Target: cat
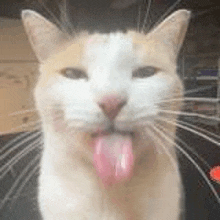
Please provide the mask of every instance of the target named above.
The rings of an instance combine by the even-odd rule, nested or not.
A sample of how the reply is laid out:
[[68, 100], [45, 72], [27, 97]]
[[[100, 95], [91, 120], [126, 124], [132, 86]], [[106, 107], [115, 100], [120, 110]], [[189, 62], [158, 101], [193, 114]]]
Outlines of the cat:
[[[22, 20], [31, 45], [39, 61], [39, 77], [34, 94], [36, 105], [42, 121], [44, 143], [40, 169], [38, 192], [38, 200], [41, 213], [44, 220], [71, 220], [75, 219], [104, 220], [159, 220], [179, 220], [183, 209], [184, 195], [174, 147], [174, 142], [176, 127], [176, 116], [165, 113], [169, 111], [180, 111], [183, 94], [183, 85], [176, 71], [178, 53], [182, 45], [190, 18], [190, 12], [186, 10], [178, 10], [167, 18], [151, 31], [146, 34], [130, 30], [125, 33], [118, 32], [107, 34], [90, 34], [84, 31], [73, 36], [69, 36], [44, 17], [31, 10], [23, 10], [22, 15]], [[163, 130], [169, 134], [169, 141], [164, 136]]]

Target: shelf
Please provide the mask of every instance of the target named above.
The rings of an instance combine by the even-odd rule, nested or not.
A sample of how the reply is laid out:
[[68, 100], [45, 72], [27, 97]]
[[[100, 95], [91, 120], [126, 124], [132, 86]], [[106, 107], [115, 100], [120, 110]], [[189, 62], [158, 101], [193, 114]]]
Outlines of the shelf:
[[195, 78], [198, 80], [217, 80], [220, 78], [213, 76], [200, 76]]
[[207, 53], [193, 54], [188, 54], [184, 56], [187, 57], [201, 57], [199, 58], [208, 57], [219, 57], [220, 55], [220, 53], [214, 52], [212, 53]]
[[198, 77], [184, 77], [184, 80], [196, 80], [194, 79], [199, 80], [206, 80], [211, 81], [220, 79], [218, 77], [214, 77], [213, 75], [213, 77], [207, 76], [200, 76]]
[[[213, 120], [208, 119], [208, 117], [220, 117], [220, 105], [219, 101], [220, 97], [220, 53], [205, 53], [207, 54], [187, 55], [183, 58], [182, 72], [183, 74], [183, 79], [185, 85], [191, 85], [189, 84], [194, 83], [197, 89], [201, 86], [205, 84], [206, 85], [214, 86], [217, 90], [215, 94], [217, 99], [205, 105], [203, 104], [197, 104], [201, 102], [198, 100], [194, 101], [195, 99], [190, 101], [188, 97], [188, 102], [191, 102], [191, 104], [188, 108], [195, 116], [192, 121], [192, 123], [198, 123], [206, 125], [217, 126], [219, 125], [219, 121]], [[185, 64], [189, 62], [189, 58], [198, 58], [198, 62], [190, 68], [185, 69]], [[198, 117], [196, 115], [201, 113], [208, 116], [206, 120], [206, 118]], [[210, 93], [204, 93], [204, 92], [200, 95], [207, 95]], [[190, 121], [190, 118], [185, 117], [186, 120]], [[203, 66], [197, 64], [205, 63]], [[203, 112], [202, 110], [207, 110], [207, 112]], [[203, 62], [205, 57], [207, 59]], [[194, 61], [192, 59], [191, 63]], [[208, 114], [212, 113], [212, 115]], [[201, 100], [202, 103], [202, 97]]]

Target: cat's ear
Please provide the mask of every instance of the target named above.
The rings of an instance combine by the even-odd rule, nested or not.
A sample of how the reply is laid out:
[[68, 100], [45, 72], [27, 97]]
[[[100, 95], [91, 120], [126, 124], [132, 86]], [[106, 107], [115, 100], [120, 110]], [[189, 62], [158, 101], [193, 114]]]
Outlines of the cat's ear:
[[58, 28], [51, 22], [36, 12], [31, 10], [23, 10], [22, 13], [22, 21], [30, 42], [35, 53], [39, 61], [41, 62], [47, 59], [51, 54], [55, 52], [55, 51], [60, 45], [63, 42], [67, 39], [67, 36]]
[[191, 12], [187, 10], [178, 10], [172, 14], [156, 27], [151, 33], [152, 35], [153, 33], [153, 37], [159, 38], [161, 42], [162, 42], [171, 49], [172, 49], [175, 55], [177, 55], [181, 47], [184, 40], [187, 29], [189, 23]]

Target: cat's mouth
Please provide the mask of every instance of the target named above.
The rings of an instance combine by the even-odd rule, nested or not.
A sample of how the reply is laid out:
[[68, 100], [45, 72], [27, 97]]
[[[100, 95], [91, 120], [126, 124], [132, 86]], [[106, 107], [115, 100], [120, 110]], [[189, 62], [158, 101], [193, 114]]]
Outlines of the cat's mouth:
[[92, 138], [91, 146], [93, 150], [93, 163], [98, 175], [102, 181], [105, 187], [129, 180], [133, 174], [134, 161], [133, 144], [133, 140], [134, 132], [123, 131], [119, 130], [112, 126], [110, 128], [105, 130], [101, 130], [97, 129], [98, 130], [91, 134]]
[[111, 126], [107, 129], [99, 129], [99, 128], [95, 130], [95, 131], [91, 133], [91, 137], [94, 138], [99, 136], [110, 135], [117, 134], [125, 136], [129, 135], [132, 139], [134, 137], [135, 133], [136, 132], [132, 131], [120, 130], [114, 127], [115, 126]]

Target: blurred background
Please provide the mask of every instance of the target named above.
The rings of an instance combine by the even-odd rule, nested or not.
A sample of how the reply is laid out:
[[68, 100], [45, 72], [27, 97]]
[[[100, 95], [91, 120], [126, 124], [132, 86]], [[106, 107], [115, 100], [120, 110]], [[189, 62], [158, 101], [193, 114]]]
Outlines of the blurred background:
[[[212, 137], [219, 143], [219, 120], [212, 120], [220, 117], [220, 105], [219, 101], [220, 91], [220, 2], [212, 0], [145, 0], [66, 0], [1, 0], [0, 5], [0, 220], [40, 220], [36, 199], [38, 169], [36, 167], [39, 159], [41, 142], [41, 133], [36, 123], [39, 119], [35, 110], [32, 92], [38, 76], [36, 57], [30, 47], [20, 19], [21, 9], [34, 9], [58, 25], [64, 26], [72, 35], [76, 31], [87, 30], [91, 32], [101, 32], [124, 31], [131, 29], [147, 32], [159, 22], [174, 11], [182, 8], [192, 10], [192, 16], [186, 38], [178, 59], [178, 72], [184, 83], [186, 91], [186, 102], [183, 108], [185, 112], [194, 113], [194, 117], [185, 115], [180, 116], [180, 120], [206, 130], [202, 132], [210, 136], [209, 132], [213, 133]], [[186, 195], [185, 220], [218, 220], [220, 215], [220, 206], [206, 182], [194, 166], [182, 155], [178, 153]], [[191, 132], [179, 128], [177, 134], [212, 167], [220, 165], [220, 150], [218, 146]], [[210, 168], [190, 153], [197, 163], [204, 171], [210, 180], [209, 173]], [[220, 185], [211, 180], [218, 194], [220, 195]], [[208, 117], [198, 117], [199, 113]], [[7, 162], [10, 166], [6, 167]], [[197, 101], [194, 97], [198, 97]]]

